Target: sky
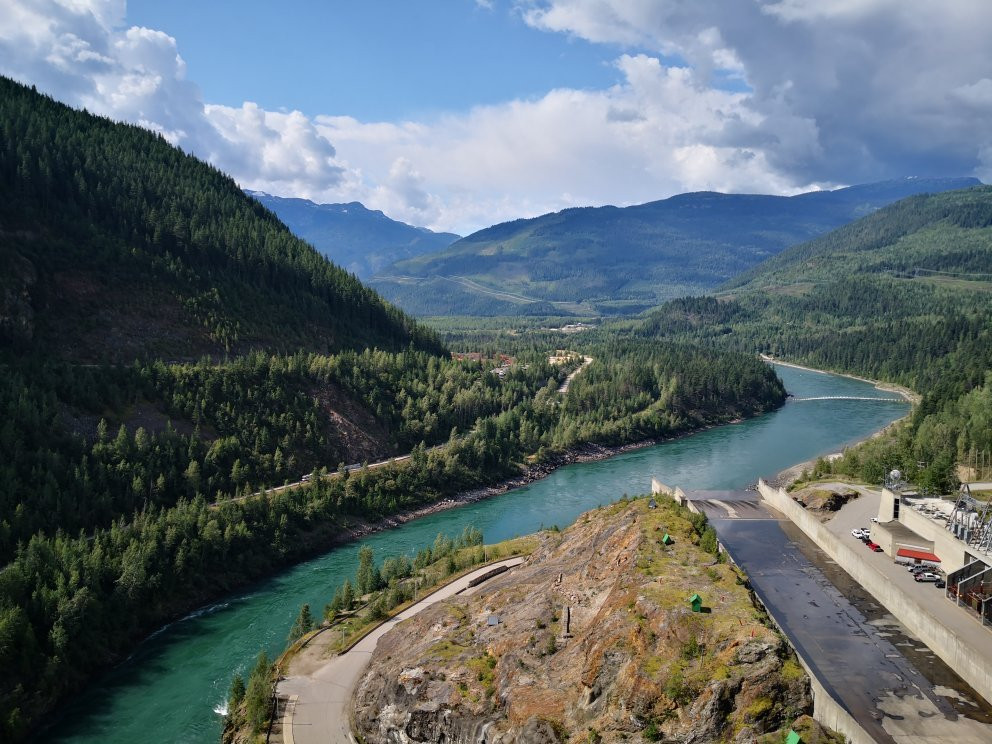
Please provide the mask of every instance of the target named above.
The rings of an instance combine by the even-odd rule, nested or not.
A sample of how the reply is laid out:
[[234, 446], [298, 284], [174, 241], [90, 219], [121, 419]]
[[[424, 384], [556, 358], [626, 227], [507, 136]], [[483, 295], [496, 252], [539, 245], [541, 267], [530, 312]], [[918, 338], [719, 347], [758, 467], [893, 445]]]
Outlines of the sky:
[[325, 202], [359, 201], [405, 222], [464, 234], [498, 222], [583, 205], [642, 203], [684, 192], [703, 190], [785, 194], [904, 176], [970, 175], [992, 181], [992, 3], [988, 0], [528, 0], [324, 0], [207, 0], [0, 0], [0, 73], [32, 85], [66, 103], [161, 132], [169, 141], [231, 174], [245, 188]]

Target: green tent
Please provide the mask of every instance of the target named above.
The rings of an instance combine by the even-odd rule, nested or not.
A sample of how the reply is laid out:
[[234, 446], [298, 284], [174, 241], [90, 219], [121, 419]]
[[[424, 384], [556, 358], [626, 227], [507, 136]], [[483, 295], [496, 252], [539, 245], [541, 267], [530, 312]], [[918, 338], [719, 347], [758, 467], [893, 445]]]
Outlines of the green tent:
[[668, 533], [666, 533], [663, 537], [661, 541], [663, 545], [669, 545], [673, 543], [674, 541]]
[[802, 740], [799, 734], [793, 730], [790, 729], [786, 739], [786, 744], [801, 744]]
[[691, 605], [693, 612], [702, 612], [702, 603], [703, 601], [699, 594], [693, 594], [688, 600]]

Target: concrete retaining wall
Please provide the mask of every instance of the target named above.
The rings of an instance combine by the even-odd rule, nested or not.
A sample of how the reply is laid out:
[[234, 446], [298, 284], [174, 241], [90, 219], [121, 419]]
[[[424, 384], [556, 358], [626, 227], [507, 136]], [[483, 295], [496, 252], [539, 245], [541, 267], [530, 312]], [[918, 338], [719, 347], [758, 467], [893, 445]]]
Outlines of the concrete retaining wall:
[[657, 495], [672, 496], [672, 489], [668, 486], [655, 478], [652, 478], [651, 483], [651, 493]]
[[992, 701], [992, 670], [983, 663], [984, 655], [979, 653], [971, 644], [949, 631], [918, 601], [891, 583], [849, 546], [844, 543], [782, 490], [771, 487], [763, 481], [759, 481], [758, 488], [761, 495], [770, 505], [788, 517], [833, 560], [868, 591], [904, 625], [987, 700]]
[[802, 659], [797, 655], [811, 681], [811, 690], [814, 702], [814, 709], [813, 718], [823, 725], [844, 735], [851, 744], [876, 744], [875, 739], [869, 735], [845, 709], [831, 697]]

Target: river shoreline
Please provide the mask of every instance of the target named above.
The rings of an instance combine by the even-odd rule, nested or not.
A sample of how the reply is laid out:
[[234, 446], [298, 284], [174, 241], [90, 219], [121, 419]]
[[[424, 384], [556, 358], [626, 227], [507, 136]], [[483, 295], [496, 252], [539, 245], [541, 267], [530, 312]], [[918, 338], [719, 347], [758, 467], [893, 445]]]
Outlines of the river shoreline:
[[[890, 406], [843, 404], [851, 417], [832, 415], [837, 406], [827, 402], [817, 405], [785, 405], [732, 426], [732, 415], [656, 443], [675, 445], [654, 447], [656, 440], [632, 441], [624, 447], [584, 446], [527, 471], [520, 465], [490, 477], [492, 485], [421, 507], [385, 520], [322, 520], [289, 544], [291, 554], [281, 567], [218, 596], [200, 596], [185, 608], [176, 607], [178, 622], [135, 650], [133, 659], [68, 705], [50, 740], [121, 744], [137, 740], [152, 726], [161, 725], [164, 739], [212, 744], [220, 734], [219, 718], [212, 708], [225, 698], [231, 677], [263, 648], [271, 654], [280, 652], [297, 607], [308, 602], [311, 608], [323, 606], [334, 586], [354, 576], [354, 554], [361, 544], [372, 544], [378, 556], [406, 553], [432, 541], [437, 533], [458, 534], [468, 523], [481, 527], [490, 542], [532, 532], [554, 523], [564, 527], [586, 510], [612, 501], [625, 492], [634, 495], [646, 491], [652, 474], [677, 471], [679, 481], [711, 488], [741, 488], [743, 474], [766, 475], [818, 453], [840, 449], [845, 441], [865, 438], [900, 414]], [[829, 395], [857, 388], [871, 390], [868, 384], [779, 367], [779, 374], [794, 395]], [[598, 461], [633, 449], [630, 455], [603, 462]], [[440, 511], [469, 501], [466, 509]], [[574, 463], [578, 466], [554, 473], [555, 468]], [[498, 482], [505, 473], [516, 478]], [[163, 719], [162, 704], [171, 712]]]
[[848, 373], [819, 369], [781, 360], [767, 354], [759, 354], [759, 358], [765, 362], [821, 374], [829, 374], [872, 384], [876, 389], [887, 392], [896, 392], [914, 406], [920, 402], [921, 396], [911, 389], [897, 384], [880, 381]]
[[[352, 526], [352, 536], [344, 540], [341, 544], [387, 529], [394, 528], [411, 521], [447, 510], [500, 495], [543, 479], [562, 467], [572, 464], [604, 460], [618, 455], [698, 433], [712, 427], [704, 427], [670, 438], [662, 439], [652, 438], [624, 445], [610, 446], [588, 443], [576, 446], [560, 454], [556, 454], [549, 461], [524, 466], [520, 474], [491, 485], [468, 490], [421, 507], [403, 512], [375, 521]], [[734, 424], [739, 420], [725, 422]]]
[[[830, 460], [843, 456], [845, 450], [884, 435], [909, 417], [910, 413], [890, 423], [866, 437], [848, 445], [839, 452], [826, 453], [790, 466], [780, 471], [772, 478], [768, 480], [769, 484], [786, 490], [800, 478], [803, 472], [811, 469], [819, 459], [824, 458]], [[880, 390], [898, 393], [914, 407], [920, 402], [921, 396], [911, 389], [892, 383], [887, 383], [851, 374], [818, 369], [780, 360], [765, 354], [759, 354], [760, 359], [768, 363], [821, 374], [829, 374], [856, 380], [871, 384]]]

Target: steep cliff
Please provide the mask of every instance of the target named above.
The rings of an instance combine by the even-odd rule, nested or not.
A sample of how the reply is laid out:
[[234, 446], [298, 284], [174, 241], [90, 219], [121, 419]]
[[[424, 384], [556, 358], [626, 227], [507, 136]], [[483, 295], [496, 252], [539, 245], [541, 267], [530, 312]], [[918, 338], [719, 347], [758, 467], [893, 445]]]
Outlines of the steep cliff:
[[[759, 735], [777, 731], [811, 709], [808, 681], [782, 638], [763, 621], [740, 574], [698, 546], [704, 528], [698, 517], [665, 500], [652, 509], [644, 498], [590, 511], [563, 533], [544, 533], [544, 544], [522, 567], [481, 587], [479, 592], [440, 603], [393, 630], [381, 640], [355, 695], [354, 727], [367, 744], [409, 742], [486, 742], [490, 744], [579, 741], [756, 741]], [[695, 593], [702, 597], [702, 611], [694, 612], [688, 598]]]

